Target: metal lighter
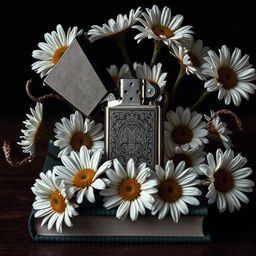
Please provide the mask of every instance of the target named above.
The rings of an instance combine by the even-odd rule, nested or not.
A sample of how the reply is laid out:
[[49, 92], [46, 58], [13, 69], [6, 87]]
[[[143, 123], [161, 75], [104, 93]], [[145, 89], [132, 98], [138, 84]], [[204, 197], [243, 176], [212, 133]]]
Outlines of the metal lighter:
[[162, 110], [161, 106], [156, 104], [156, 100], [160, 94], [158, 86], [150, 83], [145, 80], [135, 79], [120, 79], [120, 98], [117, 100], [108, 102], [108, 106], [105, 109], [105, 151], [107, 159], [112, 159], [117, 158], [124, 166], [130, 158], [134, 159], [136, 166], [145, 162], [147, 166], [153, 168], [156, 164], [161, 165], [163, 159], [162, 138], [163, 134], [162, 127]]

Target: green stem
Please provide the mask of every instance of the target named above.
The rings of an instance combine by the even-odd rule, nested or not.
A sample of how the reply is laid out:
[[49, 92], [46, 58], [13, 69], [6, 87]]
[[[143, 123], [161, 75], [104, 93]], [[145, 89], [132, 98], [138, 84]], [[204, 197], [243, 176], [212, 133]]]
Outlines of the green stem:
[[185, 74], [185, 70], [184, 66], [180, 66], [180, 69], [177, 77], [171, 92], [171, 102], [170, 102], [173, 106], [174, 104], [175, 96], [179, 85], [181, 80]]
[[119, 34], [121, 35], [117, 37], [116, 36], [115, 41], [119, 47], [126, 62], [132, 75], [132, 76], [136, 78], [136, 73], [133, 67], [132, 61], [131, 60], [128, 54], [128, 53], [125, 41], [125, 34]]
[[201, 95], [198, 100], [194, 103], [190, 109], [193, 110], [194, 110], [200, 106], [201, 104], [209, 94], [210, 93], [206, 90], [204, 90], [201, 94]]
[[162, 48], [163, 44], [164, 43], [160, 40], [154, 40], [154, 49], [150, 64], [150, 67], [154, 67], [153, 66], [156, 62], [157, 58], [161, 48]]

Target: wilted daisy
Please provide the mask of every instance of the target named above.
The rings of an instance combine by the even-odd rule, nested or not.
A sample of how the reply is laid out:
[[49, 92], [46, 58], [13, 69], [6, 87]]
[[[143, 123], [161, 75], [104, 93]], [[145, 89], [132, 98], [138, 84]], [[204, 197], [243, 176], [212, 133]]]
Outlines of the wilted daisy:
[[44, 36], [46, 42], [40, 42], [37, 46], [41, 49], [32, 51], [32, 57], [39, 60], [32, 64], [32, 69], [39, 73], [41, 77], [46, 76], [64, 53], [72, 42], [77, 36], [82, 34], [82, 30], [78, 31], [78, 29], [76, 26], [71, 29], [70, 26], [66, 34], [62, 26], [60, 24], [56, 26], [56, 31], [52, 31], [51, 33], [46, 33]]
[[208, 188], [208, 192], [206, 196], [208, 199], [208, 203], [211, 204], [216, 201], [218, 208], [220, 212], [224, 212], [228, 208], [229, 212], [234, 212], [234, 209], [239, 210], [241, 206], [240, 201], [248, 204], [249, 200], [248, 198], [243, 192], [252, 192], [254, 183], [246, 178], [252, 173], [252, 169], [248, 167], [244, 167], [248, 160], [240, 154], [234, 157], [234, 152], [228, 149], [223, 153], [221, 149], [216, 150], [216, 161], [212, 154], [208, 152], [207, 159], [208, 164], [201, 165], [200, 169], [209, 179], [210, 184]]
[[89, 38], [91, 42], [93, 42], [99, 39], [106, 37], [112, 37], [118, 34], [126, 31], [131, 27], [137, 22], [136, 18], [140, 17], [141, 11], [139, 6], [136, 11], [133, 9], [130, 10], [129, 16], [120, 14], [117, 15], [116, 22], [113, 18], [108, 20], [108, 24], [104, 24], [101, 26], [95, 25], [91, 26], [91, 29], [86, 33], [90, 36]]
[[57, 122], [55, 126], [54, 132], [56, 133], [55, 138], [58, 139], [54, 141], [54, 145], [60, 148], [61, 150], [58, 155], [59, 158], [63, 155], [68, 155], [72, 151], [80, 151], [81, 146], [85, 145], [88, 149], [94, 152], [97, 150], [103, 150], [104, 146], [104, 142], [103, 140], [104, 136], [103, 125], [100, 123], [95, 124], [95, 121], [91, 121], [87, 118], [85, 118], [85, 121], [79, 111], [75, 111], [75, 113], [70, 115], [70, 119], [65, 118], [65, 117], [61, 119], [61, 123]]
[[154, 5], [151, 9], [146, 8], [147, 13], [142, 13], [144, 19], [138, 17], [137, 20], [144, 26], [136, 25], [132, 27], [137, 29], [141, 32], [135, 36], [135, 40], [139, 42], [145, 38], [152, 39], [159, 41], [163, 41], [167, 45], [178, 42], [182, 39], [187, 38], [191, 38], [193, 33], [190, 26], [181, 26], [183, 20], [183, 16], [179, 14], [172, 17], [171, 11], [168, 7], [164, 7], [162, 11], [160, 10], [158, 6]]
[[256, 86], [251, 82], [256, 79], [256, 75], [255, 70], [249, 62], [249, 56], [247, 55], [241, 56], [241, 49], [236, 48], [231, 55], [227, 46], [223, 45], [219, 51], [219, 56], [212, 50], [208, 51], [209, 56], [205, 58], [206, 62], [203, 66], [204, 68], [204, 74], [212, 78], [205, 82], [204, 86], [208, 92], [218, 91], [218, 99], [220, 100], [224, 99], [225, 104], [229, 105], [231, 101], [237, 106], [239, 106], [241, 102], [242, 98], [249, 99], [249, 94], [254, 94], [254, 90], [256, 89]]
[[76, 196], [77, 203], [81, 204], [85, 196], [89, 202], [93, 203], [95, 202], [94, 189], [101, 190], [105, 188], [105, 179], [99, 178], [105, 171], [111, 167], [112, 163], [110, 160], [105, 162], [99, 167], [102, 157], [101, 151], [96, 151], [91, 157], [89, 150], [84, 146], [82, 146], [79, 152], [71, 152], [70, 156], [62, 155], [61, 160], [64, 166], [55, 166], [53, 170], [58, 176], [58, 179], [64, 180], [68, 192], [72, 194], [77, 193]]
[[174, 164], [175, 169], [179, 163], [183, 161], [185, 162], [185, 169], [189, 168], [193, 168], [193, 173], [195, 173], [199, 174], [199, 166], [203, 163], [205, 162], [205, 152], [204, 152], [202, 147], [200, 148], [196, 148], [190, 149], [186, 151], [182, 150], [183, 149], [177, 146], [175, 148], [172, 143], [168, 142], [167, 142], [165, 146], [165, 161], [172, 160]]
[[186, 151], [190, 148], [196, 148], [208, 143], [208, 139], [205, 137], [209, 134], [206, 129], [206, 122], [202, 122], [202, 115], [195, 111], [191, 112], [187, 107], [185, 110], [180, 106], [176, 108], [176, 112], [170, 111], [166, 113], [166, 117], [167, 121], [165, 121], [164, 126], [165, 130], [164, 131], [164, 135], [166, 142], [170, 141], [174, 147], [178, 146], [182, 148], [182, 150]]
[[48, 230], [50, 230], [56, 222], [56, 228], [57, 232], [62, 232], [62, 222], [64, 221], [69, 228], [73, 226], [70, 220], [71, 217], [78, 215], [77, 211], [74, 209], [78, 206], [70, 202], [72, 195], [66, 191], [64, 182], [58, 182], [53, 172], [49, 170], [46, 174], [40, 173], [40, 179], [36, 179], [36, 183], [34, 185], [31, 189], [36, 196], [35, 201], [33, 204], [33, 208], [38, 211], [34, 214], [35, 218], [43, 218], [41, 225], [42, 227], [48, 221]]
[[178, 45], [171, 45], [171, 49], [170, 53], [176, 57], [179, 61], [180, 64], [185, 70], [188, 75], [191, 73], [196, 74], [199, 79], [204, 80], [206, 79], [206, 77], [203, 73], [202, 70], [203, 72], [202, 64], [205, 62], [203, 58], [207, 56], [207, 52], [209, 49], [209, 47], [204, 47], [203, 44], [202, 40], [196, 40], [194, 43], [194, 39], [188, 39], [190, 40], [185, 40]]
[[30, 109], [32, 115], [28, 114], [26, 114], [28, 118], [28, 119], [23, 122], [25, 125], [26, 129], [21, 130], [22, 134], [24, 135], [19, 137], [22, 139], [21, 142], [17, 142], [18, 145], [22, 146], [24, 154], [25, 153], [29, 153], [30, 155], [34, 155], [35, 153], [36, 148], [35, 148], [39, 138], [41, 137], [44, 132], [42, 128], [43, 112], [43, 106], [42, 104], [38, 102], [35, 107], [35, 109], [31, 108]]
[[138, 79], [145, 79], [158, 85], [161, 90], [162, 91], [163, 91], [166, 84], [166, 78], [167, 74], [166, 72], [162, 72], [162, 65], [163, 64], [159, 63], [151, 68], [150, 66], [145, 63], [143, 65], [139, 64], [136, 65], [136, 75]]
[[118, 206], [116, 217], [120, 219], [126, 219], [128, 213], [130, 217], [134, 222], [138, 217], [139, 213], [143, 215], [145, 214], [145, 208], [151, 209], [154, 199], [152, 195], [158, 191], [155, 187], [157, 183], [156, 179], [151, 178], [150, 169], [146, 167], [146, 164], [142, 164], [136, 168], [133, 159], [130, 159], [127, 164], [127, 169], [125, 170], [118, 160], [114, 159], [113, 163], [114, 167], [114, 170], [109, 170], [105, 173], [110, 181], [108, 188], [100, 192], [100, 195], [104, 196], [104, 207], [110, 209]]
[[201, 181], [196, 179], [196, 174], [192, 173], [192, 168], [185, 169], [185, 161], [179, 163], [175, 169], [173, 161], [168, 161], [166, 164], [165, 170], [160, 166], [156, 164], [156, 176], [158, 180], [158, 192], [155, 196], [155, 202], [153, 206], [152, 213], [154, 215], [158, 214], [158, 219], [162, 219], [170, 212], [171, 215], [174, 222], [178, 222], [181, 213], [187, 215], [189, 211], [187, 204], [192, 205], [199, 205], [199, 201], [195, 196], [201, 196], [201, 192], [198, 188], [194, 187], [199, 184]]
[[115, 65], [110, 65], [110, 66], [107, 70], [115, 83], [116, 83], [116, 86], [119, 87], [119, 82], [121, 78], [132, 78], [132, 76], [130, 72], [129, 68], [127, 64], [123, 64], [120, 69]]
[[[221, 120], [219, 116], [218, 116], [212, 120], [209, 127], [209, 135], [214, 139], [221, 142], [226, 149], [229, 149], [234, 146], [233, 145], [231, 139], [229, 135], [233, 133], [227, 128], [227, 124]], [[209, 121], [214, 114], [214, 111], [211, 111], [211, 116], [204, 115], [204, 116], [208, 123]]]

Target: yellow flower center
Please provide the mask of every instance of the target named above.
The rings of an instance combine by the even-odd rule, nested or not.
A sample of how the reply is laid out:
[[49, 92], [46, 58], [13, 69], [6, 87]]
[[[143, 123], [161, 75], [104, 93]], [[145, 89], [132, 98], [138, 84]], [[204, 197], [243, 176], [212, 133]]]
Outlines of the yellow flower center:
[[93, 144], [91, 137], [86, 133], [84, 133], [76, 132], [78, 133], [74, 133], [71, 139], [70, 144], [73, 149], [77, 151], [79, 151], [81, 147], [82, 146], [84, 145], [88, 148], [86, 149], [91, 149]]
[[238, 81], [236, 73], [230, 68], [228, 67], [220, 67], [218, 70], [218, 77], [219, 75], [218, 81], [222, 84], [225, 89], [230, 89], [235, 87]]
[[60, 191], [56, 190], [57, 191], [52, 191], [50, 195], [50, 203], [53, 210], [58, 213], [61, 213], [65, 211], [66, 205], [64, 197], [61, 195]]
[[191, 167], [192, 167], [192, 163], [191, 159], [186, 155], [181, 153], [179, 154], [175, 154], [171, 160], [173, 160], [174, 166], [176, 167], [181, 161], [185, 161], [185, 169]]
[[159, 187], [158, 194], [161, 199], [166, 202], [171, 203], [176, 201], [180, 198], [182, 194], [182, 190], [180, 185], [175, 180], [171, 179], [169, 179], [161, 182]]
[[170, 38], [174, 36], [174, 35], [173, 31], [169, 28], [165, 26], [159, 25], [155, 25], [157, 26], [154, 26], [152, 30], [153, 30], [154, 33], [158, 36], [165, 36], [166, 38]]
[[199, 58], [193, 53], [189, 51], [188, 54], [190, 58], [193, 65], [193, 66], [198, 67], [202, 66], [201, 65], [201, 62]]
[[141, 191], [141, 187], [139, 183], [135, 179], [131, 178], [126, 178], [119, 186], [119, 187], [118, 191], [120, 196], [126, 200], [132, 201], [139, 197]]
[[184, 125], [180, 125], [176, 127], [175, 127], [171, 135], [174, 142], [179, 145], [185, 144], [191, 142], [191, 141], [193, 137], [193, 133], [191, 129], [188, 126]]
[[60, 48], [56, 49], [53, 55], [52, 59], [52, 63], [55, 64], [56, 64], [61, 57], [64, 53], [68, 47], [69, 46], [61, 46]]
[[74, 176], [73, 179], [73, 183], [76, 187], [83, 188], [90, 186], [92, 182], [94, 176], [96, 172], [93, 170], [89, 168], [79, 170]]
[[230, 172], [226, 170], [222, 169], [217, 171], [214, 173], [214, 185], [217, 191], [220, 192], [225, 193], [229, 191], [233, 188], [234, 184], [234, 180]]

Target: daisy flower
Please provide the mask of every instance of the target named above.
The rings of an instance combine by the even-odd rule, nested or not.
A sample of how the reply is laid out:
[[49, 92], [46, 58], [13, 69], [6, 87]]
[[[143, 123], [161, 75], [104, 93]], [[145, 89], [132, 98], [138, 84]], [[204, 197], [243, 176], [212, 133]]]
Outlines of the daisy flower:
[[[215, 139], [221, 142], [226, 149], [229, 149], [234, 146], [233, 145], [229, 135], [233, 133], [227, 128], [227, 124], [221, 120], [219, 116], [218, 116], [212, 120], [210, 126], [209, 135]], [[209, 121], [214, 114], [214, 111], [211, 111], [211, 116], [204, 115], [205, 118], [208, 123]]]
[[208, 203], [211, 204], [216, 201], [218, 208], [220, 212], [224, 212], [228, 208], [229, 212], [234, 212], [234, 209], [239, 210], [241, 206], [240, 201], [248, 204], [249, 200], [248, 198], [243, 192], [252, 192], [254, 183], [246, 178], [252, 173], [252, 169], [244, 166], [248, 160], [240, 154], [234, 157], [234, 153], [232, 150], [228, 149], [223, 153], [221, 149], [216, 150], [216, 161], [212, 154], [208, 152], [207, 159], [208, 164], [201, 165], [200, 170], [210, 179], [210, 184], [208, 188], [208, 192], [206, 196], [208, 199]]
[[158, 85], [162, 93], [166, 84], [166, 78], [167, 74], [166, 72], [162, 72], [162, 65], [163, 64], [159, 63], [151, 68], [150, 66], [145, 63], [143, 65], [139, 64], [136, 65], [136, 77], [139, 79], [145, 79]]
[[130, 72], [129, 67], [127, 64], [123, 64], [120, 69], [115, 65], [110, 65], [110, 66], [107, 70], [115, 83], [117, 87], [119, 87], [119, 83], [120, 79], [125, 78], [132, 78], [132, 76]]
[[116, 22], [113, 18], [108, 20], [108, 24], [103, 24], [102, 26], [94, 25], [90, 27], [92, 28], [88, 31], [89, 39], [92, 42], [105, 37], [111, 37], [126, 31], [131, 27], [137, 22], [136, 19], [140, 16], [141, 12], [140, 7], [138, 7], [136, 11], [133, 9], [130, 10], [129, 16], [120, 14], [117, 15]]
[[118, 206], [116, 217], [119, 219], [126, 219], [128, 213], [133, 222], [134, 221], [137, 220], [139, 212], [140, 213], [145, 216], [145, 208], [151, 209], [154, 199], [152, 195], [158, 191], [155, 187], [157, 183], [156, 179], [151, 178], [151, 173], [149, 168], [147, 168], [145, 162], [136, 168], [135, 164], [133, 159], [130, 159], [127, 164], [127, 169], [125, 170], [118, 160], [114, 158], [113, 164], [115, 170], [109, 170], [105, 173], [110, 181], [108, 188], [100, 192], [100, 195], [104, 196], [104, 208], [110, 209]]
[[158, 219], [162, 219], [170, 212], [171, 215], [174, 222], [178, 222], [181, 213], [187, 215], [189, 211], [187, 204], [192, 205], [199, 205], [199, 201], [195, 196], [201, 196], [201, 192], [198, 188], [194, 187], [199, 184], [201, 181], [196, 179], [196, 174], [192, 173], [192, 168], [185, 169], [185, 162], [183, 161], [178, 164], [175, 169], [173, 161], [168, 161], [166, 164], [165, 170], [160, 166], [156, 164], [156, 176], [158, 180], [158, 192], [155, 196], [155, 202], [153, 206], [152, 213], [154, 215], [158, 214]]
[[34, 214], [35, 218], [43, 218], [41, 225], [42, 227], [48, 220], [48, 230], [50, 230], [56, 222], [56, 231], [62, 233], [62, 222], [64, 221], [69, 228], [73, 226], [70, 220], [71, 217], [78, 215], [77, 211], [74, 209], [78, 206], [70, 202], [72, 195], [67, 192], [64, 182], [58, 182], [54, 173], [49, 170], [46, 174], [40, 173], [40, 179], [36, 179], [36, 181], [34, 185], [31, 189], [36, 196], [35, 201], [33, 204], [33, 208], [38, 211]]
[[37, 46], [41, 49], [32, 51], [32, 57], [39, 60], [32, 64], [32, 70], [35, 70], [42, 77], [46, 76], [64, 53], [72, 42], [77, 36], [82, 34], [83, 30], [78, 31], [78, 29], [76, 26], [71, 29], [70, 26], [66, 34], [62, 26], [60, 24], [56, 26], [56, 31], [52, 31], [51, 33], [46, 33], [44, 36], [46, 42], [40, 42]]
[[183, 20], [183, 16], [179, 14], [172, 17], [171, 11], [168, 7], [164, 7], [162, 11], [160, 10], [158, 6], [154, 5], [151, 9], [146, 8], [147, 13], [142, 13], [144, 19], [138, 17], [137, 20], [144, 26], [136, 25], [132, 27], [137, 29], [141, 32], [135, 36], [135, 39], [138, 43], [145, 38], [152, 39], [159, 41], [163, 41], [167, 45], [178, 42], [182, 39], [187, 38], [192, 38], [192, 33], [191, 26], [181, 26]]
[[87, 118], [85, 118], [85, 121], [79, 111], [75, 111], [75, 113], [70, 115], [70, 119], [65, 118], [65, 117], [61, 119], [62, 123], [56, 122], [54, 132], [56, 133], [55, 138], [58, 139], [54, 141], [54, 145], [60, 148], [61, 150], [58, 155], [59, 158], [63, 155], [68, 155], [72, 151], [80, 151], [81, 146], [85, 145], [88, 149], [94, 152], [98, 150], [103, 150], [104, 146], [104, 140], [103, 142], [104, 136], [103, 126], [101, 123], [95, 124], [95, 121], [91, 121]]
[[202, 80], [206, 80], [206, 76], [203, 74], [203, 70], [202, 65], [205, 62], [203, 58], [207, 56], [207, 52], [209, 49], [209, 47], [204, 47], [203, 44], [202, 40], [196, 40], [194, 43], [194, 39], [188, 39], [190, 40], [185, 40], [178, 45], [171, 45], [171, 49], [170, 53], [179, 60], [180, 65], [184, 67], [187, 74], [187, 75], [191, 74], [189, 73], [196, 74], [198, 78]]
[[208, 139], [205, 137], [209, 134], [206, 129], [206, 123], [202, 121], [202, 115], [195, 111], [191, 112], [187, 107], [185, 110], [180, 106], [176, 108], [176, 112], [170, 111], [166, 113], [166, 117], [167, 121], [165, 121], [164, 126], [165, 130], [164, 131], [164, 136], [166, 141], [172, 143], [174, 147], [177, 146], [181, 147], [182, 150], [186, 151], [190, 148], [196, 148], [208, 143]]
[[251, 82], [256, 79], [256, 75], [255, 70], [249, 62], [249, 56], [247, 55], [241, 56], [241, 50], [237, 48], [231, 54], [227, 46], [223, 45], [219, 51], [219, 56], [213, 51], [208, 51], [209, 56], [205, 58], [206, 62], [203, 66], [204, 70], [204, 74], [212, 78], [205, 82], [204, 86], [208, 92], [218, 91], [218, 99], [220, 100], [224, 99], [225, 104], [228, 105], [232, 102], [237, 106], [239, 106], [241, 102], [242, 98], [249, 99], [249, 94], [254, 94], [254, 90], [256, 89], [256, 86]]
[[94, 189], [101, 190], [105, 188], [105, 179], [99, 178], [106, 170], [110, 168], [112, 164], [110, 160], [99, 166], [102, 158], [102, 155], [100, 151], [96, 151], [90, 158], [90, 153], [88, 149], [84, 146], [82, 146], [79, 152], [71, 152], [70, 156], [62, 155], [61, 160], [64, 166], [54, 166], [53, 171], [58, 175], [58, 179], [63, 180], [66, 185], [68, 193], [72, 194], [77, 193], [76, 196], [77, 203], [81, 204], [85, 196], [89, 202], [93, 203], [95, 202]]
[[183, 161], [185, 162], [185, 169], [189, 168], [193, 168], [193, 173], [195, 173], [199, 174], [199, 166], [203, 163], [205, 162], [205, 152], [204, 152], [202, 147], [200, 148], [196, 148], [190, 149], [186, 151], [182, 150], [183, 149], [177, 146], [175, 148], [172, 143], [168, 142], [170, 143], [166, 143], [165, 148], [165, 162], [169, 161], [167, 160], [172, 160], [174, 164], [175, 168], [176, 168], [179, 163]]
[[23, 150], [24, 153], [28, 153], [31, 155], [35, 155], [36, 145], [43, 132], [44, 132], [42, 127], [43, 113], [43, 106], [41, 103], [37, 102], [35, 109], [31, 108], [30, 109], [32, 115], [28, 114], [27, 115], [28, 119], [23, 122], [25, 125], [26, 129], [21, 131], [24, 135], [19, 137], [22, 139], [21, 142], [17, 142], [18, 145], [22, 146]]

